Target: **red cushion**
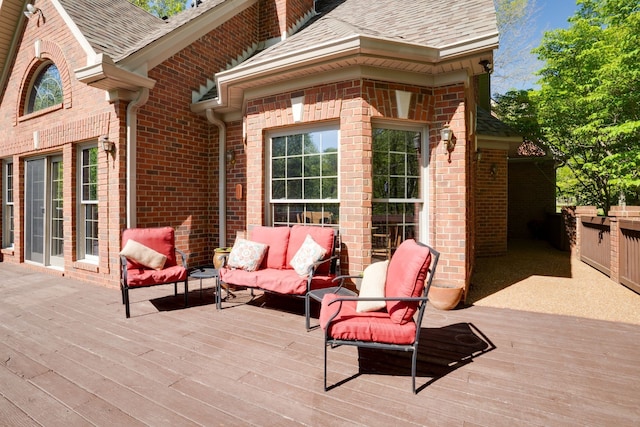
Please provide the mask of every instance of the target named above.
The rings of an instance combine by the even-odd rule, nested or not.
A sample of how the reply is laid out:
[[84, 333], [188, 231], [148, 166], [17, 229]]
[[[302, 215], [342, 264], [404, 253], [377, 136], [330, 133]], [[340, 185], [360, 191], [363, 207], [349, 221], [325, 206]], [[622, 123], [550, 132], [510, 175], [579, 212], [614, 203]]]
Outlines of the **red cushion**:
[[[291, 227], [288, 247], [287, 251], [286, 264], [287, 268], [290, 268], [290, 262], [302, 245], [307, 235], [311, 235], [314, 241], [324, 248], [326, 250], [326, 254], [323, 259], [329, 258], [333, 253], [334, 235], [334, 230], [329, 227], [311, 226], [295, 225]], [[320, 265], [317, 270], [317, 274], [328, 274], [330, 270], [330, 262], [327, 262]]]
[[339, 309], [339, 315], [334, 319], [329, 327], [329, 336], [336, 339], [369, 341], [394, 344], [410, 344], [414, 342], [416, 331], [416, 324], [412, 321], [400, 324], [391, 320], [388, 313], [384, 311], [361, 313], [356, 312], [356, 301], [343, 301], [340, 308], [340, 302], [329, 305], [338, 296], [334, 294], [328, 294], [323, 297], [320, 314], [320, 326], [325, 329], [330, 318]]
[[286, 260], [287, 248], [289, 240], [289, 227], [275, 227], [255, 226], [250, 233], [250, 240], [268, 245], [267, 254], [260, 267], [261, 268], [269, 268], [280, 269], [287, 268]]
[[[421, 297], [424, 289], [424, 283], [431, 261], [431, 254], [429, 248], [418, 244], [413, 239], [409, 239], [402, 242], [393, 255], [388, 266], [385, 288], [385, 296], [390, 297]], [[399, 324], [403, 324], [411, 320], [417, 308], [417, 302], [412, 302], [387, 301], [387, 309], [392, 321]]]
[[[176, 266], [175, 245], [174, 229], [171, 227], [158, 227], [156, 228], [135, 228], [125, 229], [122, 234], [122, 242], [121, 242], [123, 249], [129, 238], [160, 253], [166, 256], [165, 268], [169, 267]], [[127, 269], [142, 268], [147, 268], [137, 263], [128, 260]]]
[[[307, 291], [307, 277], [300, 277], [294, 270], [264, 269], [249, 272], [244, 270], [223, 268], [220, 271], [220, 278], [224, 283], [241, 286], [255, 287], [283, 294], [292, 295], [305, 295]], [[332, 281], [333, 276], [315, 276], [312, 280], [312, 289], [326, 288], [335, 285]]]
[[127, 279], [129, 287], [145, 286], [183, 281], [187, 278], [187, 269], [181, 266], [173, 266], [171, 267], [166, 267], [161, 270], [154, 270], [145, 268], [141, 269], [136, 268], [127, 270]]

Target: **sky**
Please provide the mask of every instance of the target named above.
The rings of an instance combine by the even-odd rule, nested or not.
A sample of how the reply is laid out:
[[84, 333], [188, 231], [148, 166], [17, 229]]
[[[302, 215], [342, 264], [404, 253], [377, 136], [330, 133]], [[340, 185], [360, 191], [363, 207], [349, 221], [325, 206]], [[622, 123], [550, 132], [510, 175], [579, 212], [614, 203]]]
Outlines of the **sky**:
[[[578, 8], [576, 4], [576, 0], [535, 0], [536, 12], [534, 16], [534, 31], [532, 37], [532, 46], [539, 46], [540, 42], [545, 31], [548, 31], [561, 28], [569, 28], [568, 18], [574, 15]], [[515, 86], [516, 89], [525, 89], [537, 87], [535, 83], [539, 77], [534, 74], [537, 69], [532, 69], [529, 79], [525, 82], [515, 83], [511, 82], [511, 87], [497, 87], [491, 88], [503, 92]], [[510, 83], [504, 83], [508, 86]]]

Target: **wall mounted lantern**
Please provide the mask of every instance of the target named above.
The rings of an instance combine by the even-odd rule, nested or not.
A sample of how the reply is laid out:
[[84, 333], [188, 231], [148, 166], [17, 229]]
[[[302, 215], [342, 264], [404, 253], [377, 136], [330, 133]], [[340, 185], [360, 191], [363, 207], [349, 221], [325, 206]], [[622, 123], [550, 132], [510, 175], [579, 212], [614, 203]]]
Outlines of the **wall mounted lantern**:
[[115, 144], [113, 142], [109, 141], [108, 136], [104, 135], [99, 138], [99, 141], [102, 147], [103, 151], [107, 153], [111, 153], [113, 152], [115, 148]]
[[228, 149], [226, 152], [226, 157], [225, 155], [227, 166], [229, 167], [233, 167], [235, 164], [236, 163], [235, 152], [233, 149]]
[[451, 162], [451, 154], [455, 148], [455, 140], [453, 136], [453, 133], [451, 129], [448, 124], [442, 128], [440, 133], [441, 139], [445, 144], [446, 150], [449, 156], [448, 162]]

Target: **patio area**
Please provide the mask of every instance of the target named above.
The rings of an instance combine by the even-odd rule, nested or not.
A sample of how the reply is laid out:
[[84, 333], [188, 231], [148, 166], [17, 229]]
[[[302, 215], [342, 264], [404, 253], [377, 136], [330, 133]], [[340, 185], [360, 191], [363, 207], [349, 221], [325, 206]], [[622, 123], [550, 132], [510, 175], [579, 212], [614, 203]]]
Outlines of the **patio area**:
[[[353, 348], [329, 349], [328, 382], [336, 386], [326, 393], [322, 391], [323, 341], [321, 330], [305, 331], [302, 301], [262, 296], [252, 299], [247, 291], [235, 291], [236, 297], [215, 310], [212, 281], [204, 281], [205, 291], [201, 297], [197, 281], [191, 282], [190, 305], [184, 310], [182, 295], [174, 296], [170, 285], [132, 291], [131, 319], [125, 319], [119, 291], [33, 271], [29, 267], [0, 264], [0, 362], [0, 424], [11, 426], [66, 426], [304, 425], [323, 426], [332, 425], [545, 426], [634, 426], [640, 418], [640, 327], [636, 324], [504, 308], [485, 304], [490, 295], [484, 295], [476, 305], [453, 311], [438, 311], [428, 306], [423, 324], [417, 383], [421, 388], [415, 397], [410, 391], [409, 355], [360, 352]], [[506, 273], [513, 283], [493, 292], [493, 296], [526, 279]], [[591, 299], [594, 308], [603, 302]], [[557, 280], [571, 280], [569, 273]]]

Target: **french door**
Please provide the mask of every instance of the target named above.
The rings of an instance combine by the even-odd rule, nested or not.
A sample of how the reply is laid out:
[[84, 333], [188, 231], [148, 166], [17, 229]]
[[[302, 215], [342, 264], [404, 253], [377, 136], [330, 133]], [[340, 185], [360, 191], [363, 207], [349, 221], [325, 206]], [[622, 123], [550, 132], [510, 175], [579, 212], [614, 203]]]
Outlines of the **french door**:
[[27, 160], [25, 170], [25, 260], [44, 265], [58, 267], [63, 267], [64, 263], [63, 205], [63, 166], [61, 157], [57, 156]]

